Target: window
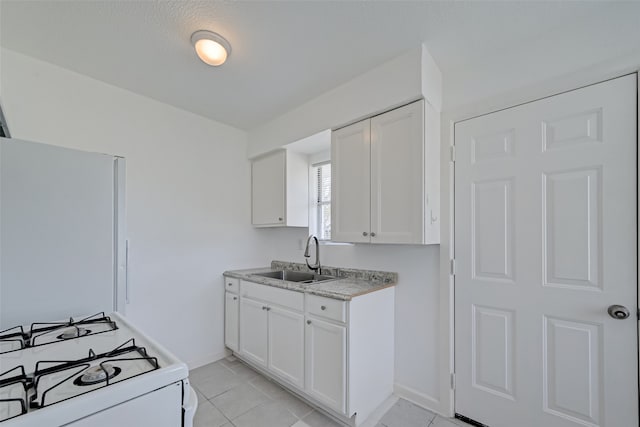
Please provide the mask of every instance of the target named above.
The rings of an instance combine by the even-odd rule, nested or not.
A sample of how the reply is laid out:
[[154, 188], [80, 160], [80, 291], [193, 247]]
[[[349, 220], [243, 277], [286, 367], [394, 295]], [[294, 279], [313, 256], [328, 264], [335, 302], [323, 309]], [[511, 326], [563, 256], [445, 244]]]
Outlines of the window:
[[314, 184], [312, 204], [311, 208], [312, 212], [312, 217], [316, 220], [311, 222], [312, 226], [310, 231], [317, 236], [319, 240], [331, 240], [331, 165], [328, 161], [324, 163], [316, 164], [312, 165], [312, 173]]

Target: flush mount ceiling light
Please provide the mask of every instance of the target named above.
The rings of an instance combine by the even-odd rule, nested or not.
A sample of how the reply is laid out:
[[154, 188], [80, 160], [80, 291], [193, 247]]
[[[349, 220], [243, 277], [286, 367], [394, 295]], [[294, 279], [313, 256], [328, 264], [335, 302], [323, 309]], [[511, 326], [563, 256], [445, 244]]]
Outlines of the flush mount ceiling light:
[[227, 40], [217, 33], [205, 30], [199, 30], [192, 34], [191, 41], [199, 58], [208, 65], [214, 66], [218, 66], [224, 63], [231, 52], [231, 46]]

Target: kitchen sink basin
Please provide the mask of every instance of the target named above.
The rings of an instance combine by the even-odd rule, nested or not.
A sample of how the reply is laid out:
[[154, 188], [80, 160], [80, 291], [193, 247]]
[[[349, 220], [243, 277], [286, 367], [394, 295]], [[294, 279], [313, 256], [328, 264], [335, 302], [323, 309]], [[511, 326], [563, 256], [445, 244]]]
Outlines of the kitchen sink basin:
[[276, 271], [271, 271], [263, 273], [256, 273], [252, 275], [282, 280], [285, 281], [308, 284], [327, 281], [339, 279], [337, 277], [304, 272], [285, 270], [278, 270]]

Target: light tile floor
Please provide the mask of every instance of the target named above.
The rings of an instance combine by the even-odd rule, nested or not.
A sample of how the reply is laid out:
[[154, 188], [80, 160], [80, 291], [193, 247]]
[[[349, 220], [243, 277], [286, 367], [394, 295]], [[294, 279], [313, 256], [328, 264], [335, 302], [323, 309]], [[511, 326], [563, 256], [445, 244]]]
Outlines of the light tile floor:
[[[190, 381], [198, 395], [199, 401], [194, 423], [194, 427], [342, 427], [295, 396], [233, 357], [228, 358], [190, 371]], [[376, 427], [456, 427], [469, 425], [442, 418], [401, 398], [381, 419]]]

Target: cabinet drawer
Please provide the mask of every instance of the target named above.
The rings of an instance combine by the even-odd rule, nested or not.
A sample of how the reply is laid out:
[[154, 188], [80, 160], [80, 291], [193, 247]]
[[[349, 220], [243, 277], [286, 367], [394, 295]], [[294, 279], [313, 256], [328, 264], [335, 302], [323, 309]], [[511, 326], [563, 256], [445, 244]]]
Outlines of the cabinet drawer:
[[304, 294], [299, 292], [269, 286], [245, 281], [242, 281], [241, 288], [241, 296], [260, 300], [268, 303], [272, 303], [295, 310], [302, 312], [304, 309]]
[[346, 308], [348, 302], [314, 295], [307, 295], [307, 312], [314, 315], [342, 322], [346, 322]]
[[224, 283], [225, 289], [227, 292], [231, 292], [237, 294], [239, 293], [239, 287], [240, 279], [228, 277], [224, 277]]

